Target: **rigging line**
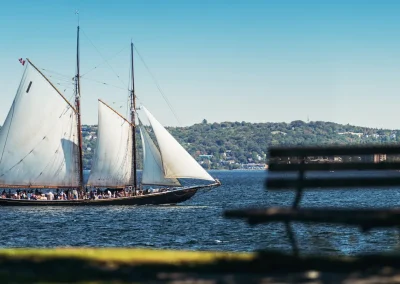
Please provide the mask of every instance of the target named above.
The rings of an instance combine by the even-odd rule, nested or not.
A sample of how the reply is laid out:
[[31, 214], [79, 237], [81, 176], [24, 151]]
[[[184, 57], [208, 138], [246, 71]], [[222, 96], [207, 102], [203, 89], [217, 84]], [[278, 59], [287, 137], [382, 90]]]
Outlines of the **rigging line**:
[[63, 78], [55, 77], [57, 76], [53, 76], [49, 75], [51, 76], [47, 76], [52, 79], [52, 82], [61, 82], [65, 84], [72, 85], [74, 85], [72, 84], [74, 83], [69, 80]]
[[48, 72], [53, 73], [66, 78], [71, 78], [71, 76], [59, 73], [48, 69], [41, 68], [41, 70]]
[[74, 84], [75, 83], [71, 81], [70, 76], [63, 75], [59, 73], [55, 72], [45, 69], [40, 69], [49, 73], [53, 73], [56, 75], [47, 75], [48, 77], [53, 79], [54, 84], [70, 89]]
[[63, 88], [61, 89], [64, 89], [63, 92], [65, 94], [67, 90], [73, 90], [73, 87], [69, 87], [58, 83], [54, 84], [57, 85]]
[[[130, 110], [129, 104], [130, 102], [131, 89], [130, 91], [131, 75], [131, 68], [129, 68], [129, 79], [130, 77], [128, 84], [127, 90], [128, 90], [127, 102], [126, 106], [127, 116], [128, 118], [128, 114]], [[141, 102], [139, 103], [143, 103], [143, 102], [139, 96], [138, 97], [136, 90], [135, 93], [135, 100]], [[135, 109], [134, 112], [138, 115]]]
[[124, 82], [116, 72], [112, 66], [110, 64], [105, 58], [102, 54], [97, 48], [94, 44], [86, 34], [84, 30], [82, 28], [82, 31], [85, 36], [96, 50], [103, 59], [114, 73], [117, 77], [122, 83], [125, 87], [126, 84]]
[[62, 81], [66, 83], [67, 84], [71, 84], [72, 86], [73, 82], [72, 81], [67, 79], [68, 78], [58, 77], [56, 76], [58, 75], [48, 75], [48, 77], [58, 81]]
[[62, 86], [68, 86], [68, 88], [72, 88], [72, 84], [68, 83], [69, 82], [55, 80], [53, 81], [55, 85], [56, 84]]
[[141, 55], [138, 50], [136, 46], [133, 44], [134, 47], [138, 55], [148, 72], [152, 78], [157, 88], [163, 97], [177, 121], [181, 126], [182, 124], [179, 119], [168, 99], [165, 95], [160, 86], [158, 82], [153, 74], [149, 68]]
[[72, 100], [75, 96], [75, 94], [72, 94], [69, 100], [69, 101], [73, 101]]
[[125, 90], [127, 89], [114, 85], [110, 84], [96, 80], [88, 78], [80, 78], [82, 79], [92, 81], [97, 83], [100, 84], [112, 87], [123, 90], [127, 91]]
[[[41, 172], [38, 174], [34, 180], [37, 181], [39, 177], [43, 174], [50, 164], [55, 164], [56, 160], [57, 157], [53, 154], [53, 159], [47, 163]], [[61, 147], [61, 143], [57, 148], [55, 152], [55, 154], [56, 152], [57, 154]], [[57, 172], [56, 170], [57, 176], [59, 171], [58, 169], [61, 167], [58, 167]]]
[[[46, 132], [44, 138], [42, 139], [37, 143], [36, 144], [29, 153], [28, 153], [18, 162], [1, 174], [0, 177], [4, 176], [4, 175], [10, 171], [22, 162], [37, 148], [44, 140], [48, 135], [49, 132], [54, 128], [57, 121], [55, 121], [53, 125], [49, 128], [48, 127], [48, 132]], [[62, 118], [60, 117], [64, 115], [65, 115], [70, 108], [70, 107], [68, 104], [65, 109], [62, 112], [58, 119]], [[10, 126], [9, 131], [11, 128], [11, 123]], [[8, 136], [7, 137], [8, 139]]]
[[125, 50], [128, 46], [126, 46], [123, 48], [117, 53], [108, 59], [103, 61], [103, 62], [94, 67], [82, 75], [80, 76], [82, 77], [86, 75], [99, 67], [104, 64], [108, 61], [109, 61], [116, 57]]
[[55, 81], [53, 81], [55, 86], [56, 85], [57, 85], [69, 88], [72, 88], [73, 86], [73, 85], [68, 83], [64, 81], [53, 80]]
[[70, 76], [66, 77], [68, 76], [63, 76], [58, 74], [54, 74], [50, 72], [46, 72], [48, 77], [57, 78], [55, 79], [63, 80], [67, 82], [69, 82], [73, 83], [73, 78], [72, 80]]
[[64, 78], [60, 78], [56, 76], [52, 75], [48, 75], [47, 77], [52, 79], [53, 84], [56, 84], [62, 86], [72, 86], [75, 84], [69, 80]]

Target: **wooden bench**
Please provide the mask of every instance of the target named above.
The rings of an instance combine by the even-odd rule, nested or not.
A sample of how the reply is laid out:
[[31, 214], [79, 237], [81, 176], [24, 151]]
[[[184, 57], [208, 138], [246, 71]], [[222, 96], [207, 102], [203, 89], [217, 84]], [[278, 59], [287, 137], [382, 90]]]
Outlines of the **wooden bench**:
[[[378, 227], [389, 227], [400, 226], [400, 209], [354, 209], [332, 208], [299, 208], [304, 189], [327, 188], [363, 188], [380, 187], [389, 189], [400, 185], [400, 172], [397, 176], [396, 170], [400, 170], [400, 163], [396, 162], [391, 163], [387, 162], [376, 163], [372, 162], [351, 162], [339, 163], [332, 160], [321, 163], [310, 163], [309, 157], [324, 156], [332, 157], [337, 156], [352, 156], [382, 154], [393, 155], [400, 154], [400, 146], [380, 146], [350, 147], [328, 146], [330, 147], [305, 147], [271, 148], [269, 152], [269, 173], [265, 185], [268, 191], [279, 190], [296, 190], [296, 195], [291, 207], [275, 207], [263, 209], [226, 210], [224, 214], [226, 218], [240, 218], [245, 219], [251, 224], [257, 224], [271, 222], [282, 222], [286, 224], [287, 232], [292, 244], [294, 254], [299, 254], [294, 234], [290, 225], [292, 221], [311, 223], [329, 223], [359, 226], [363, 231]], [[381, 171], [393, 171], [390, 176], [365, 176], [348, 177], [344, 175], [336, 175], [336, 172], [350, 171], [362, 170]], [[326, 175], [305, 175], [311, 172], [325, 172], [334, 171], [336, 176]]]

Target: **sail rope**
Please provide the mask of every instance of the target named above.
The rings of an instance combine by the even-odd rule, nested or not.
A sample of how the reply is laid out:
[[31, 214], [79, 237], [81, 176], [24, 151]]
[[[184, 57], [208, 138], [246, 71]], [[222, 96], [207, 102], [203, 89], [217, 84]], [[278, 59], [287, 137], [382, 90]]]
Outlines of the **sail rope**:
[[[56, 122], [54, 122], [53, 126], [49, 128], [49, 130], [46, 134], [31, 150], [16, 163], [7, 170], [3, 172], [0, 176], [1, 177], [2, 177], [6, 174], [12, 170], [26, 159], [29, 155], [33, 153], [36, 148], [44, 141], [48, 134], [49, 133], [54, 129], [54, 124], [55, 126]], [[65, 109], [64, 109], [59, 117], [59, 119], [64, 115], [65, 115], [70, 108], [70, 107], [68, 104]], [[47, 165], [44, 167], [47, 168]], [[58, 151], [54, 152], [57, 153], [57, 152]], [[38, 178], [40, 176], [39, 174]], [[64, 157], [64, 159], [63, 162], [65, 159]], [[42, 170], [41, 172], [43, 172]]]
[[73, 83], [68, 80], [64, 78], [60, 78], [56, 76], [52, 75], [50, 75], [47, 77], [54, 79], [53, 81], [52, 79], [53, 83], [55, 79], [56, 81], [61, 83], [61, 82], [66, 85], [73, 85]]
[[57, 85], [63, 88], [63, 92], [66, 93], [67, 90], [73, 90], [75, 89], [73, 79], [74, 79], [73, 77], [71, 81], [71, 77], [67, 75], [62, 74], [58, 72], [53, 71], [48, 69], [41, 68], [41, 70], [45, 73], [47, 73], [47, 77], [52, 79], [54, 85]]
[[123, 46], [125, 47], [123, 48], [118, 52], [109, 58], [110, 59], [105, 60], [101, 63], [97, 65], [90, 69], [82, 75], [81, 74], [81, 78], [89, 73], [93, 71], [107, 62], [108, 62], [116, 57], [125, 50], [129, 46], [125, 45], [127, 46]]
[[152, 78], [158, 90], [164, 99], [171, 111], [175, 117], [175, 118], [179, 124], [180, 125], [182, 125], [176, 113], [173, 108], [168, 99], [161, 88], [161, 87], [154, 75], [146, 63], [144, 59], [141, 55], [136, 46], [133, 43], [133, 46], [140, 59], [148, 72]]
[[[68, 80], [66, 79], [65, 78], [70, 78], [70, 76], [65, 75], [52, 71], [51, 70], [42, 68], [41, 70], [52, 73], [55, 73], [63, 78], [64, 78], [64, 79], [61, 79], [57, 78], [55, 79], [66, 83], [65, 86], [67, 86], [71, 85], [71, 87], [67, 87], [68, 89], [71, 88], [72, 90], [75, 83], [70, 80]], [[82, 76], [81, 75], [81, 79], [94, 82], [94, 83], [98, 83], [98, 84], [111, 87], [122, 90], [126, 91], [128, 89], [108, 83], [89, 78], [82, 78]], [[50, 77], [55, 78], [54, 75], [50, 75], [47, 77]], [[56, 84], [59, 85], [63, 85], [61, 84]]]
[[65, 78], [65, 80], [67, 80], [73, 84], [72, 79], [73, 81], [73, 77], [71, 80], [71, 76], [59, 73], [60, 72], [53, 71], [48, 69], [40, 68], [41, 70], [47, 72], [55, 74], [53, 75], [58, 75], [60, 77]]
[[69, 88], [73, 87], [74, 85], [75, 84], [69, 81], [57, 78], [53, 76], [49, 76], [49, 78], [52, 78], [53, 85], [54, 84], [68, 87]]
[[[62, 146], [62, 144], [59, 144], [59, 145], [54, 153], [53, 158], [53, 160], [48, 162], [38, 176], [36, 177], [35, 181], [39, 178], [46, 169], [51, 165], [55, 164], [56, 159], [56, 155]], [[65, 164], [65, 157], [60, 163], [54, 175], [54, 176], [58, 176], [62, 170]], [[70, 108], [71, 107], [67, 105], [65, 110], [59, 117], [59, 119], [63, 116], [67, 114], [67, 113]], [[76, 126], [71, 124], [69, 129], [70, 133], [74, 133], [71, 130]], [[74, 95], [73, 94], [70, 98], [71, 101], [73, 96], [74, 98]], [[71, 140], [71, 137], [69, 137], [69, 140]], [[67, 132], [64, 132], [64, 136], [66, 133]]]
[[104, 82], [103, 82], [96, 80], [88, 78], [82, 78], [82, 79], [91, 81], [99, 84], [108, 86], [112, 87], [126, 91], [126, 88], [124, 88], [114, 85]]
[[[21, 155], [22, 158], [17, 162], [1, 173], [0, 177], [2, 177], [11, 171], [20, 164], [37, 149], [37, 148], [48, 136], [56, 127], [56, 123], [65, 115], [72, 109], [68, 103], [65, 108], [61, 112], [57, 119], [53, 120], [53, 124], [48, 126], [50, 128], [44, 128], [44, 133], [39, 138], [37, 134], [35, 140], [41, 139], [29, 150], [28, 149], [26, 155]], [[13, 102], [11, 112], [10, 111], [11, 118], [5, 139], [5, 141], [0, 160], [0, 164], [2, 160], [3, 160], [6, 146], [7, 146], [8, 137], [11, 129], [15, 110], [15, 105], [17, 100], [19, 97], [17, 95]], [[35, 181], [41, 176], [43, 172], [50, 164], [54, 166], [56, 159], [53, 153], [53, 159], [50, 159], [36, 178], [34, 178]], [[60, 167], [64, 164], [66, 159], [64, 154]], [[59, 150], [62, 145], [58, 145], [57, 150], [56, 148], [55, 155]], [[59, 172], [57, 169], [55, 176], [57, 176]], [[58, 76], [63, 76], [63, 75], [58, 73]], [[44, 124], [40, 125], [43, 129]], [[70, 140], [71, 137], [65, 137]], [[39, 70], [39, 74], [43, 75]], [[30, 181], [30, 185], [33, 183]], [[39, 134], [38, 130], [36, 133]], [[68, 115], [71, 117], [73, 115]], [[67, 133], [65, 131], [64, 135]], [[21, 84], [19, 88], [21, 88]]]
[[[96, 51], [102, 58], [103, 62], [99, 64], [92, 68], [81, 76], [81, 79], [87, 80], [103, 85], [113, 87], [118, 89], [125, 90], [129, 89], [129, 83], [127, 84], [124, 82], [109, 62], [110, 60], [114, 58], [125, 50], [128, 47], [126, 46], [119, 51], [108, 59], [103, 55], [93, 42], [87, 35], [83, 29], [81, 29], [84, 35]], [[111, 84], [92, 79], [86, 78], [84, 76], [96, 69], [103, 64], [107, 64], [114, 74], [123, 85], [128, 87], [121, 87]], [[164, 92], [161, 87], [153, 72], [152, 72], [141, 54], [135, 44], [132, 44], [134, 48], [145, 68], [151, 77], [159, 92], [162, 96], [175, 118], [179, 125], [183, 125], [182, 124], [178, 116]], [[71, 77], [57, 72], [46, 69], [41, 69], [53, 73], [65, 78], [69, 78]], [[140, 101], [142, 100], [135, 94], [135, 98]], [[66, 83], [70, 83], [70, 81], [64, 79]], [[72, 86], [75, 83], [71, 83]], [[127, 107], [127, 113], [129, 111]]]
[[[35, 181], [43, 174], [50, 164], [54, 164], [57, 156], [53, 155], [53, 160], [49, 161], [45, 167], [43, 169], [38, 175], [35, 180]], [[62, 160], [60, 164], [55, 172], [54, 176], [58, 176], [60, 173], [62, 169], [64, 164], [65, 164], [64, 161], [66, 159]], [[61, 145], [59, 145], [57, 149], [54, 153], [57, 154], [60, 149]]]
[[94, 48], [99, 54], [103, 59], [106, 64], [108, 65], [115, 75], [121, 82], [125, 87], [126, 84], [124, 82], [114, 69], [108, 61], [98, 49], [91, 40], [86, 34], [84, 30], [82, 29], [81, 29], [84, 35], [88, 40]]

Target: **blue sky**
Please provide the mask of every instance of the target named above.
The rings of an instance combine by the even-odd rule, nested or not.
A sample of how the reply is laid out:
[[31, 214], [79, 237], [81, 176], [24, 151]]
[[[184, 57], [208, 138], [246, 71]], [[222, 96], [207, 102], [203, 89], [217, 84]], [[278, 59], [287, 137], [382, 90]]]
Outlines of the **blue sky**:
[[[129, 46], [132, 39], [163, 90], [178, 117], [178, 122], [138, 57], [135, 62], [136, 92], [141, 102], [165, 125], [190, 125], [206, 118], [209, 122], [236, 121], [258, 122], [304, 120], [320, 120], [374, 127], [400, 128], [400, 20], [400, 1], [256, 1], [221, 0], [205, 1], [169, 1], [165, 0], [131, 1], [53, 1], [3, 1], [0, 13], [0, 87], [0, 122], [5, 119], [19, 83], [23, 69], [18, 62], [19, 57], [28, 57], [58, 84], [68, 98], [72, 95], [71, 82], [75, 69], [76, 8], [80, 12], [81, 36], [81, 57], [83, 122], [89, 124], [97, 124], [97, 99], [102, 98], [125, 115], [129, 69]], [[102, 85], [92, 80], [107, 83], [116, 87]], [[109, 60], [109, 64], [104, 63], [104, 58]]]

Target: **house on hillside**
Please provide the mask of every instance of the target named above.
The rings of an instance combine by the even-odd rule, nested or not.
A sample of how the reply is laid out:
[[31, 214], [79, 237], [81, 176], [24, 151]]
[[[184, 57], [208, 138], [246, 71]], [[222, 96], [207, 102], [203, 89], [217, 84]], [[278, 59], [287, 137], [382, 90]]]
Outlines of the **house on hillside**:
[[377, 163], [386, 161], [387, 157], [386, 158], [386, 154], [375, 154], [373, 159], [374, 163]]
[[359, 138], [363, 136], [364, 135], [363, 133], [349, 132], [342, 132], [337, 134], [342, 135], [351, 135], [358, 136]]
[[209, 159], [209, 160], [214, 156], [212, 155], [206, 155], [202, 154], [204, 155], [200, 155], [197, 157], [202, 158]]

